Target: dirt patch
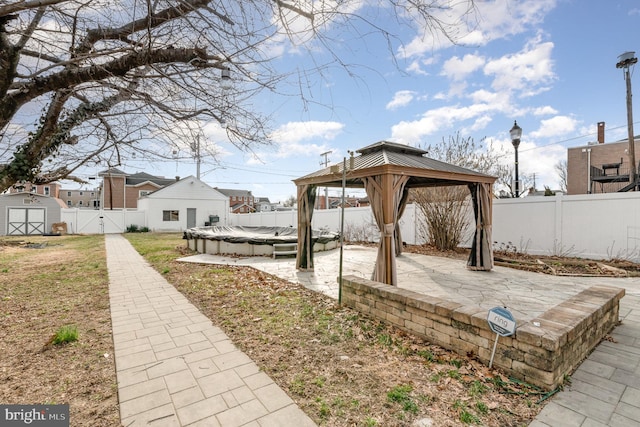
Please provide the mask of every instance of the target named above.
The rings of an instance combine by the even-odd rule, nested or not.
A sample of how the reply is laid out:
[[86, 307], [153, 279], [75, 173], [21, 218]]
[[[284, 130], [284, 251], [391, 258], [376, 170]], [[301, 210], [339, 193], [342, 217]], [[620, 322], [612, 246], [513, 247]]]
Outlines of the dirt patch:
[[[70, 417], [72, 426], [120, 426], [111, 333], [107, 274], [102, 236], [57, 237], [52, 241], [44, 237], [34, 237], [27, 242], [14, 239], [0, 239], [0, 337], [0, 402], [7, 404], [27, 404], [64, 403], [70, 405]], [[52, 338], [58, 329], [67, 325], [75, 325], [79, 333], [78, 341], [52, 346]]]
[[[494, 261], [495, 265], [527, 271], [560, 276], [607, 277], [640, 277], [640, 264], [622, 260], [599, 261], [573, 257], [559, 256], [530, 255], [511, 250], [499, 250], [494, 252]], [[441, 251], [429, 245], [405, 245], [406, 252], [435, 256], [440, 256], [459, 259], [468, 259], [469, 253], [468, 249], [459, 248], [454, 251]]]

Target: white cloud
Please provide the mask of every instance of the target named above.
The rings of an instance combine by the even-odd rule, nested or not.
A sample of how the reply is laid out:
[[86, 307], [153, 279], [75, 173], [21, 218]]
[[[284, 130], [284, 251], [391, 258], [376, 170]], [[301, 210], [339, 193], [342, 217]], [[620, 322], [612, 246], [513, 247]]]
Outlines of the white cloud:
[[555, 116], [555, 117], [541, 121], [540, 128], [536, 131], [530, 133], [530, 137], [535, 138], [544, 138], [555, 137], [571, 133], [575, 131], [578, 123], [577, 120], [567, 116]]
[[[271, 136], [277, 147], [276, 158], [286, 158], [298, 156], [315, 156], [327, 150], [327, 146], [326, 141], [332, 140], [343, 131], [344, 124], [338, 122], [328, 121], [308, 121], [306, 122], [290, 122], [281, 126], [273, 132]], [[269, 154], [262, 154], [258, 157], [264, 158], [268, 158]], [[319, 140], [324, 142], [314, 143], [308, 142], [311, 140]]]
[[402, 90], [395, 93], [393, 98], [386, 106], [386, 110], [394, 110], [398, 108], [403, 107], [409, 104], [416, 96], [416, 92], [408, 90]]
[[484, 89], [480, 89], [470, 94], [469, 97], [474, 103], [491, 103], [495, 102], [499, 99], [500, 95], [495, 92], [491, 92]]
[[307, 121], [305, 122], [290, 122], [282, 125], [272, 133], [272, 138], [279, 143], [298, 143], [305, 140], [317, 138], [328, 140], [334, 139], [344, 128], [344, 124], [338, 122], [328, 121]]
[[550, 42], [541, 43], [538, 37], [528, 43], [524, 50], [512, 55], [507, 55], [497, 59], [488, 61], [484, 69], [485, 75], [494, 76], [492, 84], [493, 89], [497, 91], [517, 91], [523, 96], [532, 96], [549, 89], [549, 85], [555, 78], [551, 56], [554, 45]]
[[548, 115], [557, 114], [558, 112], [557, 110], [550, 106], [542, 106], [544, 107], [540, 107], [533, 109], [532, 113], [537, 116]]
[[485, 59], [481, 56], [473, 54], [467, 54], [462, 59], [456, 56], [451, 58], [445, 62], [442, 68], [441, 75], [445, 75], [453, 80], [461, 80], [465, 78], [470, 74], [481, 68], [485, 63]]
[[420, 142], [423, 137], [437, 133], [448, 128], [458, 121], [466, 120], [484, 115], [495, 110], [495, 106], [488, 104], [477, 104], [465, 107], [444, 107], [427, 111], [422, 118], [412, 121], [402, 121], [392, 127], [392, 138], [396, 141], [408, 144]]
[[412, 72], [419, 75], [429, 75], [429, 73], [423, 69], [423, 66], [428, 66], [433, 64], [437, 61], [435, 57], [432, 57], [424, 59], [417, 59], [411, 62], [409, 66], [406, 69], [407, 72]]
[[[475, 132], [486, 128], [488, 124], [492, 122], [492, 117], [489, 115], [483, 115], [476, 119], [472, 126], [467, 129], [471, 132]], [[462, 133], [466, 133], [468, 132], [464, 132]]]
[[[492, 1], [474, 2], [474, 13], [469, 15], [466, 2], [457, 2], [451, 7], [434, 11], [433, 16], [443, 22], [445, 27], [456, 43], [469, 46], [483, 46], [493, 40], [529, 31], [531, 27], [539, 24], [550, 11], [556, 6], [557, 0], [521, 0], [517, 1]], [[408, 58], [443, 49], [451, 46], [452, 42], [445, 36], [431, 28], [425, 27], [419, 29], [415, 38], [399, 49], [399, 56]]]

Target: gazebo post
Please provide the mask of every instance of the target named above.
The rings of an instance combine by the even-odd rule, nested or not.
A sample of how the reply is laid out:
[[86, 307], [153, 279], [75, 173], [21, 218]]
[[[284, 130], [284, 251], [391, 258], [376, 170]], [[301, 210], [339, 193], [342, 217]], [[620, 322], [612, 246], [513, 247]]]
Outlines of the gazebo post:
[[390, 233], [386, 225], [394, 223], [394, 201], [393, 175], [387, 173], [382, 176], [382, 195], [383, 217], [383, 226], [384, 246], [385, 268], [385, 275], [384, 282], [389, 285], [396, 286], [394, 270], [395, 262], [395, 254], [393, 234], [393, 228]]

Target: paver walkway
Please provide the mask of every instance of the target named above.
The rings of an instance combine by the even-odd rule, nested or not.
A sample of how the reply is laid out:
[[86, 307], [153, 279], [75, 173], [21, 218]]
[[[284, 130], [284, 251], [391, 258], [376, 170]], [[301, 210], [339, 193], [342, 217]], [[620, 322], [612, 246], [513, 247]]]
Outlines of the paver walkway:
[[[405, 253], [397, 259], [399, 287], [466, 304], [477, 304], [488, 309], [497, 305], [508, 306], [518, 319], [525, 320], [532, 318], [590, 286], [601, 285], [623, 287], [626, 293], [620, 304], [620, 318], [622, 322], [611, 334], [613, 341], [602, 341], [571, 377], [572, 383], [550, 400], [529, 427], [640, 427], [640, 278], [562, 277], [519, 271], [497, 266], [491, 273], [467, 271], [464, 261]], [[200, 254], [181, 259], [189, 262], [240, 265], [248, 265], [337, 298], [338, 251], [320, 252], [314, 255], [315, 272], [298, 272], [295, 268], [295, 260], [258, 257], [231, 257], [218, 255]], [[375, 262], [376, 249], [354, 246], [345, 246], [344, 273], [369, 279]]]
[[259, 426], [315, 426], [314, 422], [246, 355], [235, 347], [228, 337], [148, 264], [121, 235], [106, 235], [107, 262], [110, 282], [109, 290], [121, 421], [124, 427], [155, 426], [204, 426], [208, 427]]
[[602, 341], [596, 348], [571, 376], [571, 385], [567, 387], [549, 402], [530, 425], [530, 427], [640, 427], [640, 287], [628, 286], [620, 305], [620, 319], [622, 323], [614, 329], [611, 335], [613, 341]]

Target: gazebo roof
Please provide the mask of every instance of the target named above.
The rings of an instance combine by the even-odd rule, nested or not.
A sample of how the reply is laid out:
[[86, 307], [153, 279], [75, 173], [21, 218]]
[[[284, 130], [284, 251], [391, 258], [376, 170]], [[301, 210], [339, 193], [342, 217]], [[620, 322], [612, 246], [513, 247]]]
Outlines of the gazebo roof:
[[[489, 175], [426, 157], [427, 151], [406, 145], [387, 141], [381, 141], [357, 150], [358, 156], [353, 156], [347, 160], [346, 187], [363, 187], [362, 180], [359, 178], [388, 173], [410, 176], [407, 187], [420, 187], [454, 185], [461, 185], [480, 182], [493, 183], [496, 178]], [[294, 180], [295, 185], [311, 184], [340, 187], [342, 186], [342, 177], [343, 163], [330, 166]]]

